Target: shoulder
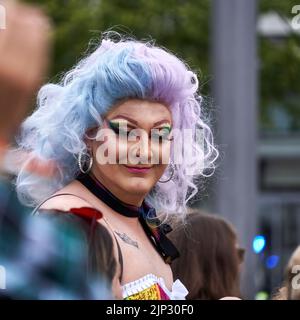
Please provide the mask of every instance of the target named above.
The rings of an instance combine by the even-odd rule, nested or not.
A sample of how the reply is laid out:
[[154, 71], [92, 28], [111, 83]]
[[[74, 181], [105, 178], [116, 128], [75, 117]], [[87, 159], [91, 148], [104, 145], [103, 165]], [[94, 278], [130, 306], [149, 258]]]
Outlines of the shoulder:
[[39, 209], [44, 210], [54, 210], [65, 211], [69, 211], [73, 208], [89, 207], [93, 208], [92, 207], [88, 202], [81, 198], [80, 198], [76, 195], [69, 194], [65, 193], [59, 193], [55, 194], [50, 198], [45, 201], [39, 208]]
[[68, 185], [58, 191], [51, 196], [43, 202], [39, 209], [44, 210], [50, 210], [69, 211], [73, 208], [89, 207], [92, 208], [92, 206], [89, 202], [85, 200], [84, 196], [84, 192], [82, 192], [81, 187], [75, 180]]
[[68, 185], [58, 191], [51, 196], [42, 203], [39, 207], [37, 211], [39, 214], [42, 213], [58, 212], [63, 213], [71, 213], [79, 217], [87, 219], [91, 219], [96, 218], [100, 224], [106, 227], [106, 224], [104, 220], [103, 211], [86, 199], [89, 199], [88, 195], [85, 189], [77, 181], [73, 181]]

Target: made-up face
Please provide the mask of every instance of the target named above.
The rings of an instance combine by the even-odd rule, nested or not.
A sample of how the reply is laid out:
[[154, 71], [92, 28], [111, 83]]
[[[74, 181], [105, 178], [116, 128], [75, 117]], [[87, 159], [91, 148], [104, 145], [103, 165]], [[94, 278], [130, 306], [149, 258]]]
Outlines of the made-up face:
[[126, 192], [130, 196], [148, 194], [163, 174], [169, 162], [171, 143], [172, 118], [171, 113], [167, 106], [161, 103], [135, 99], [130, 99], [115, 106], [105, 115], [102, 127], [98, 130], [97, 137], [92, 143], [92, 150], [94, 161], [92, 171], [104, 184], [107, 188], [117, 194]]

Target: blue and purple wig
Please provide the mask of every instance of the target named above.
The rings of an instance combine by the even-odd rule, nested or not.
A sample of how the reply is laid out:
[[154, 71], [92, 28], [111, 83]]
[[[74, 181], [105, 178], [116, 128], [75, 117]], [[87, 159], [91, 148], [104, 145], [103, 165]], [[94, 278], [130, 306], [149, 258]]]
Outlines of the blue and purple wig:
[[[37, 109], [24, 121], [18, 143], [21, 150], [29, 153], [31, 158], [35, 158], [54, 161], [57, 167], [57, 173], [50, 179], [41, 177], [27, 170], [25, 162], [19, 173], [16, 181], [19, 198], [23, 203], [33, 206], [72, 181], [79, 174], [77, 160], [79, 152], [86, 152], [87, 147], [84, 141], [86, 132], [90, 128], [101, 124], [103, 115], [120, 100], [134, 98], [160, 102], [168, 106], [171, 112], [173, 121], [173, 128], [181, 130], [186, 129], [201, 130], [204, 144], [200, 144], [196, 137], [186, 146], [193, 155], [194, 161], [183, 156], [182, 163], [175, 165], [175, 171], [172, 179], [166, 183], [157, 183], [145, 199], [157, 209], [158, 213], [179, 216], [183, 216], [186, 211], [187, 202], [198, 193], [197, 178], [205, 176], [208, 168], [209, 176], [213, 171], [218, 154], [214, 144], [211, 129], [204, 119], [201, 105], [202, 97], [197, 93], [198, 87], [197, 76], [178, 58], [164, 49], [157, 47], [151, 42], [141, 42], [130, 39], [114, 39], [107, 33], [95, 51], [83, 59], [70, 71], [66, 73], [59, 84], [48, 83], [41, 88], [38, 94]], [[174, 155], [174, 140], [171, 149], [171, 162]], [[203, 169], [199, 175], [199, 164], [202, 160]], [[165, 180], [168, 174], [161, 179]]]

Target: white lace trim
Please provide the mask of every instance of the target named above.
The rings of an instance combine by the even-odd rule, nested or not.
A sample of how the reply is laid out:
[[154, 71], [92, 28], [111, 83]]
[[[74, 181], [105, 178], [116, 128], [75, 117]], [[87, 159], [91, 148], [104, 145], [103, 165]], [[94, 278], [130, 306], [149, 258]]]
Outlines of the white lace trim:
[[166, 286], [163, 277], [158, 277], [153, 274], [147, 274], [145, 276], [122, 286], [123, 298], [124, 299], [130, 296], [138, 293], [150, 287], [155, 284], [159, 284], [161, 287], [171, 300], [185, 300], [186, 295], [188, 294], [188, 290], [186, 288], [178, 278], [173, 284], [170, 292]]

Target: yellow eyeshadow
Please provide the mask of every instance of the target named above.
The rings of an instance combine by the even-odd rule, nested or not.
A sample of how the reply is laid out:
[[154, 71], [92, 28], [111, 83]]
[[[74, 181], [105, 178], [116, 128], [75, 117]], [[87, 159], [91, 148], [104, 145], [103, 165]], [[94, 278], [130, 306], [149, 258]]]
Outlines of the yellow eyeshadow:
[[170, 132], [172, 127], [170, 125], [166, 125], [158, 128], [160, 130], [164, 129], [169, 131]]
[[128, 121], [120, 119], [121, 120], [117, 120], [113, 119], [115, 120], [110, 120], [111, 123], [115, 124], [119, 124], [119, 126], [121, 126], [128, 125]]

